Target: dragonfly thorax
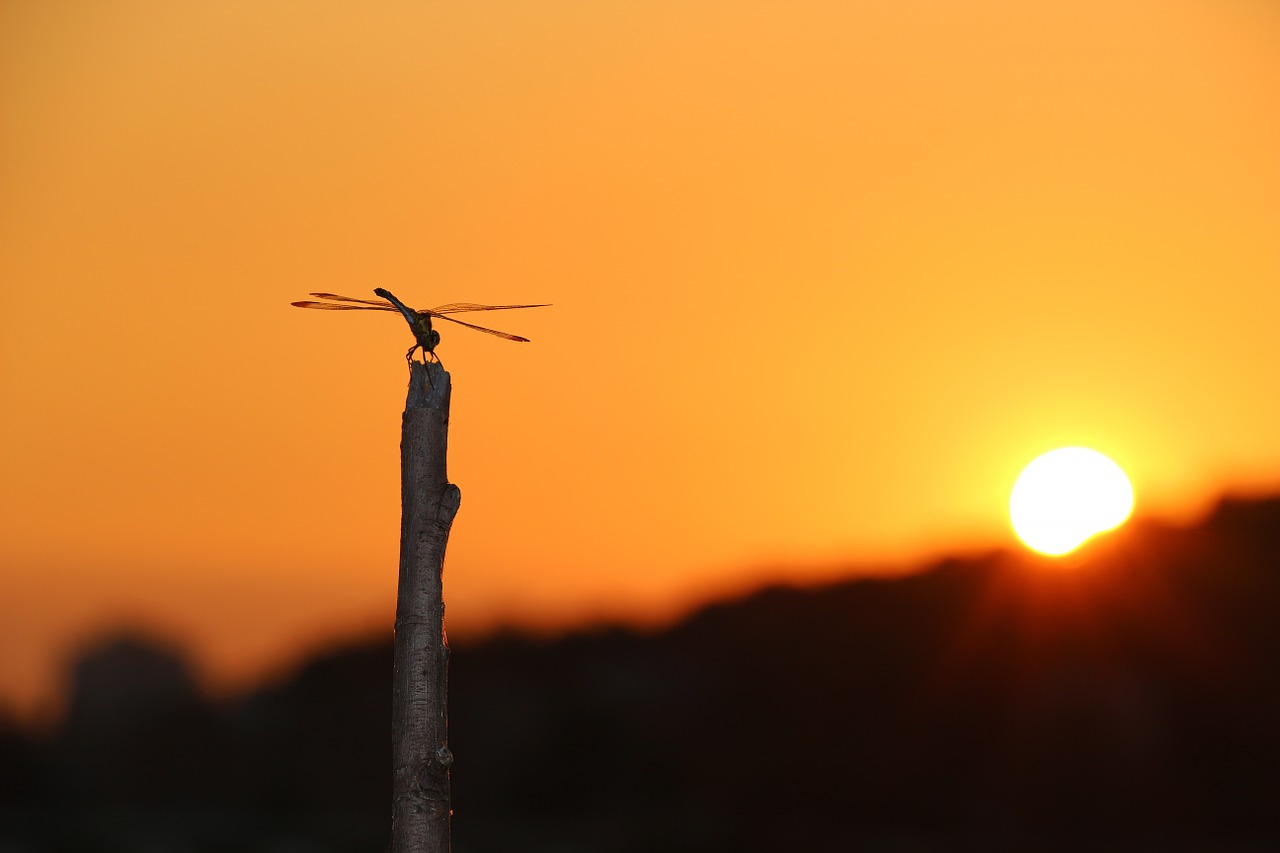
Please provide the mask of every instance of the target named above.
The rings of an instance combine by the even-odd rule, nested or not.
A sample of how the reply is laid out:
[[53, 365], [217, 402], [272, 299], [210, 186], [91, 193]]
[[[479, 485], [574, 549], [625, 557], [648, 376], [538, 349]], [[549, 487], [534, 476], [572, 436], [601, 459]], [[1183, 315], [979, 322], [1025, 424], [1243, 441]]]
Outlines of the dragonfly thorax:
[[429, 314], [418, 312], [413, 325], [413, 331], [418, 344], [428, 352], [433, 352], [434, 348], [440, 341], [439, 333], [432, 328], [431, 319]]

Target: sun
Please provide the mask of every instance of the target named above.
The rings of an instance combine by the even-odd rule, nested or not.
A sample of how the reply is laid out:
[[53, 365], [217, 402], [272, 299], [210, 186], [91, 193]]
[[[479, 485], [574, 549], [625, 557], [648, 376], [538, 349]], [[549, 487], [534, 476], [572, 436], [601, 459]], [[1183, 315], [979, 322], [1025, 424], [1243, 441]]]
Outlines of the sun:
[[1050, 451], [1038, 457], [1025, 467], [1015, 483], [1010, 498], [1010, 518], [1016, 534], [1028, 547], [1043, 554], [1058, 556], [1074, 550], [1094, 535], [1116, 528], [1128, 518], [1133, 508], [1134, 493], [1127, 476], [1117, 464], [1101, 453], [1084, 447], [1067, 447]]

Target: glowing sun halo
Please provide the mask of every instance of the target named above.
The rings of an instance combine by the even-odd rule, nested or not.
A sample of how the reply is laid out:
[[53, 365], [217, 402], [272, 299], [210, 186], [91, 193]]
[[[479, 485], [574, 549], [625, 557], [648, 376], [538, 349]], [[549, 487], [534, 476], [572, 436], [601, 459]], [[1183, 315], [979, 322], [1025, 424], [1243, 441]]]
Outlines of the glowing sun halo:
[[1099, 452], [1081, 447], [1069, 447], [1050, 451], [1038, 457], [1026, 466], [1015, 483], [1010, 499], [1010, 515], [1013, 527], [1019, 538], [1032, 549], [1045, 554], [1057, 556], [1072, 551], [1094, 535], [1116, 528], [1128, 518], [1134, 503], [1133, 489], [1127, 477], [1117, 464]]

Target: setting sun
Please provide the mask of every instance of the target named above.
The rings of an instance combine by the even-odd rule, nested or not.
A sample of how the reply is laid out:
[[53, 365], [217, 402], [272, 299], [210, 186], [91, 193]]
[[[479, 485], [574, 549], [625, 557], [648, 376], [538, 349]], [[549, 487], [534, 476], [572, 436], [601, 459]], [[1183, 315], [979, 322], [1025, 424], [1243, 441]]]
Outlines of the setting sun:
[[1116, 528], [1128, 518], [1134, 503], [1133, 489], [1126, 475], [1116, 463], [1099, 452], [1084, 447], [1069, 447], [1051, 451], [1038, 457], [1025, 467], [1015, 483], [1010, 500], [1010, 516], [1015, 532], [1026, 545], [1041, 553], [1056, 556], [1072, 551], [1094, 535]]

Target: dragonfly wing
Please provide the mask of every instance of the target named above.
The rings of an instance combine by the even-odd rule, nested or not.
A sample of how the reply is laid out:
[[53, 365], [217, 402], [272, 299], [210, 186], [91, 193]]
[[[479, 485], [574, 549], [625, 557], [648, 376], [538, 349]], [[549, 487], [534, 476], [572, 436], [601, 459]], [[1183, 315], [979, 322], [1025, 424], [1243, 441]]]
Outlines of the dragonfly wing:
[[295, 301], [290, 304], [296, 307], [329, 310], [384, 310], [395, 311], [396, 309], [392, 306], [344, 304], [331, 302], [301, 301]]
[[[443, 315], [436, 315], [432, 312], [433, 316], [437, 316], [441, 319], [451, 322], [459, 324], [477, 331], [492, 335], [508, 340], [520, 342], [529, 342], [529, 339], [515, 335], [468, 323]], [[522, 306], [510, 306], [513, 307], [524, 307]]]
[[312, 293], [309, 295], [324, 299], [348, 303], [352, 303], [369, 306], [385, 310], [396, 310], [392, 304], [385, 300], [373, 300], [356, 298], [328, 293]]
[[509, 305], [486, 305], [471, 303], [451, 303], [431, 309], [427, 313], [438, 316], [456, 313], [479, 311], [501, 310], [540, 307], [549, 307], [549, 304]]

